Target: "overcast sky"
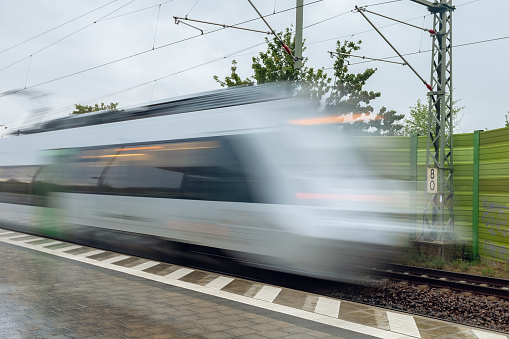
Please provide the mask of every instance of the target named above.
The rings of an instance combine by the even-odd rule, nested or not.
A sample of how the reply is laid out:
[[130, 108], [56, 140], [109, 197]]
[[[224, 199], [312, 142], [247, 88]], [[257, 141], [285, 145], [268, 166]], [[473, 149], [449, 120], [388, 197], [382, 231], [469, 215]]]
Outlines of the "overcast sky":
[[[188, 94], [221, 88], [213, 79], [214, 74], [224, 78], [228, 73], [233, 59], [238, 61], [240, 75], [245, 78], [251, 75], [251, 58], [264, 49], [265, 34], [231, 29], [222, 29], [211, 33], [217, 27], [196, 23], [189, 23], [204, 30], [204, 36], [196, 29], [182, 24], [176, 25], [172, 16], [178, 16], [230, 25], [258, 17], [247, 0], [88, 0], [25, 0], [20, 1], [2, 1], [0, 16], [0, 92], [28, 88], [14, 95], [0, 97], [0, 124], [14, 130], [24, 125], [68, 115], [77, 103], [86, 104], [118, 102], [120, 107], [128, 107]], [[496, 129], [504, 126], [504, 117], [509, 109], [507, 101], [509, 70], [506, 59], [509, 46], [509, 27], [507, 20], [509, 0], [454, 0], [453, 27], [453, 61], [453, 97], [460, 100], [459, 105], [465, 106], [458, 132], [471, 132], [477, 129]], [[362, 40], [362, 48], [357, 54], [377, 59], [396, 55], [359, 13], [350, 12], [355, 6], [374, 5], [367, 9], [422, 27], [432, 28], [432, 18], [426, 8], [409, 0], [325, 0], [321, 1], [305, 0], [304, 15], [304, 33], [307, 49], [304, 55], [309, 58], [308, 67], [325, 67], [331, 77], [333, 61], [327, 52], [335, 49], [336, 41], [345, 39]], [[427, 90], [407, 66], [353, 59], [350, 68], [351, 72], [361, 72], [370, 66], [378, 69], [367, 84], [366, 89], [382, 92], [382, 96], [372, 102], [376, 112], [383, 106], [406, 115], [417, 99], [426, 100]], [[426, 32], [367, 14], [401, 53], [416, 53], [405, 58], [428, 83], [430, 78], [431, 39]], [[252, 0], [262, 14], [270, 14], [294, 7], [296, 0]], [[275, 30], [280, 31], [295, 23], [295, 9], [266, 17]], [[267, 27], [260, 19], [242, 26], [267, 31]], [[50, 108], [42, 118], [42, 107]], [[499, 39], [491, 42], [475, 43], [491, 39]]]

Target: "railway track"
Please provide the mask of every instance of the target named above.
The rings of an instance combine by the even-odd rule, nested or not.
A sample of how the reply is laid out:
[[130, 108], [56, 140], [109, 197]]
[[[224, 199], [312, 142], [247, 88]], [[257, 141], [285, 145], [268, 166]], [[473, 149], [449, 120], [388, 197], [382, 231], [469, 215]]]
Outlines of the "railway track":
[[392, 280], [407, 281], [412, 283], [423, 284], [435, 287], [444, 288], [464, 292], [468, 292], [496, 297], [509, 300], [509, 280], [479, 276], [439, 270], [410, 266], [395, 264], [386, 264], [378, 270], [376, 274]]

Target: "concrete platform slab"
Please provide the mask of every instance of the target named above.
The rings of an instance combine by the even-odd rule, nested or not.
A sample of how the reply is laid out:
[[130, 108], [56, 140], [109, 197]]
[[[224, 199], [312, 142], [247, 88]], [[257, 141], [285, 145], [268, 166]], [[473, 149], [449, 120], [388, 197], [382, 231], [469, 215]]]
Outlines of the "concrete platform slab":
[[209, 338], [334, 338], [508, 338], [507, 335], [468, 327], [310, 294], [174, 265], [93, 249], [70, 251], [71, 246], [48, 248], [49, 243], [38, 240], [21, 241], [23, 234], [0, 229], [0, 261], [3, 273], [0, 280], [0, 337], [18, 338], [51, 337], [80, 337]]

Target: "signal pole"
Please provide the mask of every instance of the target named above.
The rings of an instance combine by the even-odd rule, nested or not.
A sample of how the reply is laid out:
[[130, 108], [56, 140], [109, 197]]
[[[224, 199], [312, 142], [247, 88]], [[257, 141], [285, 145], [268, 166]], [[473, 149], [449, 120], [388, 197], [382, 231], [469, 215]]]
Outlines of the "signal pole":
[[[448, 241], [454, 239], [453, 190], [453, 123], [452, 70], [452, 13], [455, 8], [452, 4], [452, 0], [441, 0], [435, 3], [424, 0], [410, 0], [416, 3], [427, 6], [428, 10], [433, 14], [433, 29], [436, 33], [432, 34], [433, 38], [431, 72], [431, 79], [430, 84], [432, 91], [428, 93], [429, 99], [427, 149], [427, 192], [431, 194], [423, 214], [423, 230], [424, 240], [439, 241]], [[438, 174], [438, 178], [432, 177], [434, 173]], [[435, 107], [435, 114], [432, 113]]]
[[303, 34], [303, 0], [296, 0], [296, 22], [295, 45], [295, 52], [294, 52], [296, 59], [294, 65], [294, 69], [297, 70], [302, 68], [302, 56]]

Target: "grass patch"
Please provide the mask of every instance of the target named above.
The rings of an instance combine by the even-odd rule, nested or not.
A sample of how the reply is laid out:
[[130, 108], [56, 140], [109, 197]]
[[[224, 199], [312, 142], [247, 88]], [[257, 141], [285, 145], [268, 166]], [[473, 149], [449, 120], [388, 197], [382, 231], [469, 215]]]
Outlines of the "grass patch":
[[459, 269], [460, 271], [466, 273], [464, 272], [468, 272], [471, 265], [471, 263], [467, 262], [461, 262], [459, 265]]
[[458, 244], [454, 249], [451, 259], [446, 261], [443, 257], [435, 255], [430, 255], [425, 253], [423, 248], [418, 246], [403, 249], [400, 255], [396, 261], [401, 264], [406, 265], [424, 267], [428, 268], [458, 272], [489, 277], [495, 277], [505, 279], [509, 279], [509, 264], [497, 266], [488, 266], [482, 263], [480, 257], [473, 254], [471, 246], [464, 244]]
[[429, 268], [441, 270], [444, 269], [445, 265], [445, 261], [444, 258], [440, 257], [429, 257], [427, 261], [426, 262], [427, 267]]
[[492, 267], [488, 266], [487, 266], [483, 268], [481, 273], [482, 273], [483, 276], [490, 277], [494, 277], [495, 275], [495, 271]]

